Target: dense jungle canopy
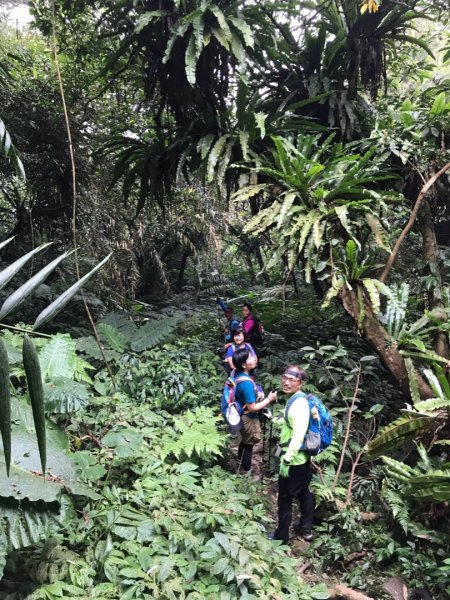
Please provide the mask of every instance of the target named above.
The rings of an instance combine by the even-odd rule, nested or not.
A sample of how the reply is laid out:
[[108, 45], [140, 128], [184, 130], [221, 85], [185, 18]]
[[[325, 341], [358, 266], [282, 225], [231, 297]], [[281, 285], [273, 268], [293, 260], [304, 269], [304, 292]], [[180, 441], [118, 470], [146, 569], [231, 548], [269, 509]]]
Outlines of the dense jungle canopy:
[[[450, 599], [450, 347], [450, 0], [32, 0], [0, 2], [0, 563], [1, 600], [72, 598], [194, 600], [346, 598], [350, 599]], [[278, 431], [264, 420], [264, 441], [254, 457], [253, 480], [236, 473], [235, 445], [218, 411], [226, 375], [215, 349], [223, 343], [224, 317], [214, 301], [225, 296], [239, 315], [242, 304], [250, 301], [266, 329], [257, 376], [266, 391], [280, 387], [280, 375], [287, 364], [299, 364], [309, 372], [306, 389], [322, 398], [334, 417], [333, 445], [313, 459], [316, 508], [313, 542], [293, 539], [289, 548], [266, 538], [275, 520], [278, 459], [271, 455]], [[283, 415], [284, 398], [273, 412]]]

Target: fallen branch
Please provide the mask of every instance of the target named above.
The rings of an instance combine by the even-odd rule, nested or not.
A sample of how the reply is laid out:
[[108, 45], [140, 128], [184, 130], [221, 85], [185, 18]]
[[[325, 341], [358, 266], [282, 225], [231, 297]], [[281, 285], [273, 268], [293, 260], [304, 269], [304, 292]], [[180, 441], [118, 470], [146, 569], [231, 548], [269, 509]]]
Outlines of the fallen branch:
[[446, 171], [450, 169], [450, 162], [449, 162], [430, 178], [421, 189], [407, 224], [401, 233], [392, 251], [381, 275], [379, 279], [384, 283], [397, 257], [400, 247], [411, 229], [414, 223], [423, 200], [427, 192], [434, 184]]
[[306, 571], [312, 566], [312, 562], [310, 561], [306, 561], [308, 562], [303, 563], [298, 570], [299, 575], [300, 574], [302, 574]]
[[352, 589], [342, 584], [336, 584], [334, 587], [327, 590], [331, 598], [341, 598], [345, 600], [374, 600], [374, 599], [358, 591]]
[[358, 551], [350, 554], [345, 561], [345, 565], [347, 566], [356, 560], [363, 558], [368, 555], [368, 551]]
[[370, 522], [375, 521], [381, 518], [381, 513], [375, 512], [363, 512], [365, 513], [361, 513], [360, 517], [363, 522]]

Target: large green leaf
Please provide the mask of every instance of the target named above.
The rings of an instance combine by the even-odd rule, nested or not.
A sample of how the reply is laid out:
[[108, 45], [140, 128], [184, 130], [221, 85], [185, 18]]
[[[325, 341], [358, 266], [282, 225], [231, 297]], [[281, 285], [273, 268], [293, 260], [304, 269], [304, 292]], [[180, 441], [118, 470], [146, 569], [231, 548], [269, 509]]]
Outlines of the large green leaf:
[[130, 340], [125, 334], [114, 327], [106, 323], [100, 323], [97, 328], [101, 338], [103, 342], [104, 341], [114, 350], [121, 354], [128, 345]]
[[64, 253], [55, 259], [47, 265], [22, 285], [5, 300], [0, 310], [0, 320], [2, 320], [13, 311], [17, 309], [35, 290], [38, 286], [42, 284], [58, 265], [63, 260], [72, 253], [75, 251], [71, 250]]
[[0, 506], [0, 522], [2, 522], [0, 530], [6, 534], [7, 550], [8, 552], [29, 546], [49, 537], [59, 529], [64, 523], [67, 516], [72, 515], [64, 504], [63, 510], [54, 511], [50, 511], [48, 506], [44, 508], [35, 505], [32, 509], [14, 508], [8, 508], [4, 506]]
[[111, 253], [97, 265], [92, 270], [82, 277], [74, 284], [54, 301], [45, 309], [39, 314], [32, 328], [34, 329], [38, 328], [58, 314], [83, 286], [89, 278], [105, 264], [112, 254]]
[[445, 92], [441, 92], [441, 93], [437, 95], [430, 110], [430, 116], [434, 117], [439, 116], [443, 113], [446, 107], [446, 97]]
[[411, 477], [407, 483], [407, 489], [412, 496], [418, 498], [431, 498], [437, 501], [445, 502], [450, 500], [450, 470], [436, 470], [434, 471], [429, 471], [422, 475]]
[[44, 385], [45, 401], [45, 407], [47, 412], [61, 414], [70, 414], [77, 411], [87, 405], [89, 398], [89, 393], [87, 388], [84, 384], [65, 377], [59, 377], [49, 382]]
[[115, 312], [111, 312], [106, 315], [101, 319], [101, 323], [104, 323], [109, 325], [120, 331], [130, 342], [136, 333], [137, 327], [127, 314]]
[[378, 457], [386, 453], [395, 447], [403, 443], [407, 440], [416, 438], [419, 432], [428, 429], [435, 419], [433, 416], [427, 416], [421, 415], [416, 417], [412, 416], [401, 417], [380, 431], [380, 433], [366, 445], [366, 458], [370, 460]]
[[56, 378], [72, 378], [75, 372], [76, 354], [75, 348], [76, 346], [75, 340], [71, 339], [69, 335], [65, 334], [55, 334], [51, 339], [48, 344], [42, 348], [39, 354], [39, 358], [42, 372], [42, 376], [44, 381], [52, 380]]
[[34, 255], [49, 246], [53, 242], [48, 242], [50, 243], [45, 243], [34, 249], [18, 259], [13, 263], [4, 269], [0, 273], [0, 289], [6, 286], [6, 285], [22, 268]]
[[57, 509], [51, 510], [48, 504], [44, 506], [40, 505], [33, 506], [33, 508], [25, 509], [21, 507], [12, 507], [0, 506], [0, 579], [2, 578], [5, 561], [3, 560], [6, 555], [15, 550], [19, 550], [28, 546], [34, 545], [43, 540], [47, 539], [60, 530], [69, 519], [73, 518], [73, 514], [68, 503], [64, 502]]
[[[51, 421], [47, 421], [46, 429], [47, 437], [47, 479], [45, 483], [42, 475], [39, 451], [34, 429], [33, 418], [31, 407], [22, 399], [12, 398], [12, 455], [11, 478], [0, 477], [0, 497], [11, 498], [18, 500], [27, 499], [31, 501], [59, 502], [61, 495], [65, 488], [75, 494], [90, 496], [95, 495], [85, 486], [78, 481], [75, 467], [68, 452], [68, 440], [65, 434]], [[0, 473], [5, 471], [3, 448], [1, 444], [0, 449]]]
[[[78, 338], [76, 341], [76, 346], [78, 351], [84, 353], [89, 357], [99, 361], [103, 361], [104, 359], [97, 342], [93, 336], [85, 336], [87, 337]], [[121, 355], [121, 353], [111, 349], [104, 347], [103, 352], [107, 361], [115, 361], [119, 359]]]
[[142, 433], [136, 429], [130, 428], [124, 428], [117, 431], [111, 431], [103, 437], [102, 442], [106, 446], [114, 448], [118, 457], [123, 458], [130, 458], [136, 455], [142, 455], [144, 439]]

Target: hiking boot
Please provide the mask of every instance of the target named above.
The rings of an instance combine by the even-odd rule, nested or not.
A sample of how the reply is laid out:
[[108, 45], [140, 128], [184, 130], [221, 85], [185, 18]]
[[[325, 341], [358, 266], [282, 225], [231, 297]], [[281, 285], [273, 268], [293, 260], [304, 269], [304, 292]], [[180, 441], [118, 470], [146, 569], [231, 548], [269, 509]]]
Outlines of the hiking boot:
[[310, 542], [313, 540], [314, 536], [312, 530], [310, 530], [302, 528], [294, 527], [294, 530], [297, 536], [301, 537], [304, 541]]

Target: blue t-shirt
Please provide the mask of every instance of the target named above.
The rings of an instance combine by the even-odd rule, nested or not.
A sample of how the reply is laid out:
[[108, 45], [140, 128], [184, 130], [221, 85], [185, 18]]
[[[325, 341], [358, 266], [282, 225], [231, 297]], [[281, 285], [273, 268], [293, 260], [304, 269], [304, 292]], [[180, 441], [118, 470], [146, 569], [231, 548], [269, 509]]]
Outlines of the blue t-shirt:
[[[237, 378], [242, 377], [246, 377], [246, 380], [238, 383], [236, 387], [235, 399], [239, 405], [242, 413], [246, 404], [251, 404], [256, 402], [257, 398], [256, 396], [255, 385], [252, 380], [248, 375], [243, 372], [236, 372], [235, 377]], [[252, 413], [250, 412], [245, 414], [250, 418], [256, 418], [258, 417], [257, 413]]]

